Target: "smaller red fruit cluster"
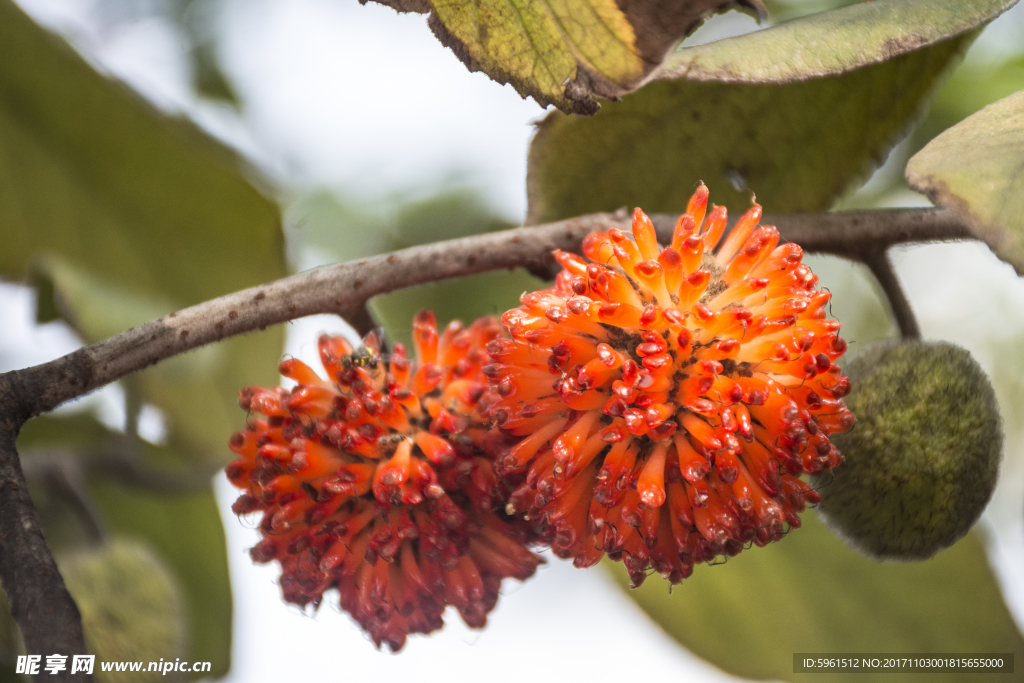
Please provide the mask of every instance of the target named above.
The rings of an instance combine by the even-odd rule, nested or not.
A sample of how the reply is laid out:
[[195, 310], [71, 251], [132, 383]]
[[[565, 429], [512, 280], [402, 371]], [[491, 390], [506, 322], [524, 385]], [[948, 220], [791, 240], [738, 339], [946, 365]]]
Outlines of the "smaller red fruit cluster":
[[337, 588], [343, 608], [380, 644], [400, 650], [408, 633], [427, 633], [442, 627], [445, 606], [454, 605], [469, 626], [482, 627], [497, 600], [501, 579], [531, 577], [541, 560], [527, 549], [532, 537], [525, 523], [507, 516], [490, 454], [504, 449], [505, 436], [491, 429], [482, 398], [489, 389], [481, 369], [486, 360], [485, 345], [501, 333], [496, 320], [483, 317], [467, 329], [454, 322], [439, 337], [432, 313], [419, 313], [414, 322], [415, 364], [398, 343], [390, 356], [381, 353], [380, 340], [372, 333], [357, 350], [341, 337], [320, 336], [319, 353], [328, 381], [299, 360], [284, 360], [280, 372], [299, 383], [293, 390], [248, 388], [241, 392], [240, 404], [255, 415], [229, 442], [238, 457], [226, 468], [230, 481], [245, 491], [232, 507], [237, 514], [263, 512], [259, 528], [263, 538], [250, 552], [255, 562], [279, 561], [282, 569], [281, 587], [286, 600], [299, 605], [319, 604], [326, 590]]

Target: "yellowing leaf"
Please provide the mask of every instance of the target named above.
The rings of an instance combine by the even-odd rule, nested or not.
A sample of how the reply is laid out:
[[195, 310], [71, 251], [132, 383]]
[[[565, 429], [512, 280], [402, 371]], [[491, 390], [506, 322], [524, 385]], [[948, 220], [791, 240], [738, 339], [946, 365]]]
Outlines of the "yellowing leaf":
[[531, 95], [542, 105], [552, 104], [576, 113], [592, 113], [596, 107], [578, 70], [582, 69], [604, 88], [612, 89], [636, 82], [643, 74], [643, 61], [635, 51], [632, 27], [612, 0], [553, 0], [549, 3], [530, 0], [484, 0], [473, 2], [434, 0], [432, 4], [438, 21], [433, 26], [442, 42], [453, 50], [472, 71], [483, 71], [499, 82], [512, 84], [523, 96]]
[[642, 76], [643, 69], [641, 59], [637, 53], [634, 30], [614, 0], [592, 0], [586, 3], [575, 0], [549, 0], [547, 4], [572, 51], [582, 65], [614, 82], [628, 83]]
[[[509, 83], [524, 97], [531, 96], [543, 106], [552, 104], [569, 113], [592, 114], [600, 108], [591, 96], [614, 98], [635, 89], [660, 64], [674, 44], [691, 31], [705, 15], [726, 5], [739, 4], [760, 8], [759, 0], [681, 0], [677, 2], [593, 0], [426, 0], [432, 10], [430, 25], [443, 44], [452, 49], [471, 71], [482, 71], [499, 83]], [[428, 7], [418, 5], [402, 9], [424, 10]]]
[[949, 207], [967, 221], [976, 236], [987, 243], [1000, 258], [1012, 264], [1019, 274], [1024, 274], [1024, 90], [990, 105], [939, 135], [912, 158], [907, 165], [906, 176], [911, 186], [928, 194], [938, 204]]

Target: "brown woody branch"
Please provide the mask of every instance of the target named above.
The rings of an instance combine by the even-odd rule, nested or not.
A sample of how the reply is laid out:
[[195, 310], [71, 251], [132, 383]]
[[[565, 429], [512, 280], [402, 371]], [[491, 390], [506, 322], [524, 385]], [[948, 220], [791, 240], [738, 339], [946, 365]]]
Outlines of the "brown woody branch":
[[[524, 267], [539, 273], [550, 269], [552, 249], [578, 250], [583, 237], [592, 230], [629, 226], [625, 212], [613, 214], [594, 214], [552, 223], [424, 245], [357, 261], [328, 266], [231, 294], [178, 311], [42, 365], [0, 374], [0, 577], [9, 594], [12, 611], [22, 630], [28, 652], [72, 654], [84, 651], [80, 619], [43, 538], [36, 513], [28, 494], [14, 442], [24, 421], [163, 360], [216, 341], [308, 315], [331, 313], [365, 318], [365, 303], [373, 296], [423, 283], [488, 271]], [[776, 224], [785, 240], [799, 243], [806, 249], [864, 261], [898, 243], [971, 238], [968, 228], [945, 209], [912, 209], [766, 217], [763, 222]], [[654, 216], [661, 240], [668, 242], [675, 216]]]
[[[27, 652], [40, 655], [59, 654], [71, 656], [86, 653], [80, 614], [64, 583], [43, 534], [37, 514], [30, 497], [15, 446], [18, 425], [4, 416], [0, 424], [0, 578], [7, 593], [12, 616], [19, 625]], [[71, 676], [68, 670], [51, 677], [55, 681], [89, 681], [91, 676], [79, 674]], [[0, 392], [0, 399], [6, 405], [15, 397]]]
[[[541, 270], [553, 262], [549, 253], [555, 249], [578, 250], [583, 235], [598, 229], [629, 224], [622, 214], [594, 214], [534, 227], [527, 227], [418, 246], [353, 262], [327, 266], [228, 295], [175, 312], [45, 364], [0, 374], [0, 396], [18, 397], [16, 401], [0, 400], [0, 410], [17, 424], [160, 361], [219, 340], [313, 314], [359, 312], [368, 299], [376, 295], [429, 282], [488, 271], [520, 267]], [[828, 253], [861, 260], [898, 243], [972, 238], [966, 226], [945, 209], [909, 209], [766, 217], [764, 223], [775, 222], [785, 240], [800, 243], [806, 251]], [[655, 216], [660, 236], [667, 241], [675, 217]]]
[[[942, 240], [969, 239], [973, 237], [966, 224], [954, 213], [946, 209], [925, 209], [878, 210], [833, 213], [822, 215], [799, 215], [780, 217], [778, 225], [784, 237], [801, 245], [806, 251], [832, 254], [865, 262], [885, 293], [903, 339], [921, 339], [921, 333], [916, 317], [893, 266], [888, 250], [892, 246], [904, 243]], [[771, 223], [771, 217], [766, 217], [764, 222]]]
[[904, 209], [866, 210], [818, 214], [766, 216], [761, 223], [776, 225], [785, 240], [800, 244], [806, 252], [830, 254], [864, 262], [870, 255], [900, 244], [971, 239], [979, 239], [957, 215], [947, 209], [912, 208]]

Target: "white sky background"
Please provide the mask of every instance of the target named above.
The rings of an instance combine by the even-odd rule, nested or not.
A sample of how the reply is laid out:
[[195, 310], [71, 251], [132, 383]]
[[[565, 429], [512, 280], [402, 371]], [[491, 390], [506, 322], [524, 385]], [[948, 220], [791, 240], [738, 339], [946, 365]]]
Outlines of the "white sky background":
[[[513, 221], [524, 215], [526, 154], [532, 122], [545, 114], [538, 105], [466, 68], [432, 36], [423, 18], [349, 0], [229, 0], [220, 23], [223, 62], [244, 102], [243, 115], [193, 98], [180, 37], [172, 26], [155, 18], [126, 23], [103, 18], [92, 0], [17, 0], [39, 20], [67, 35], [93, 63], [124, 79], [165, 110], [185, 112], [245, 152], [273, 179], [293, 185], [335, 187], [348, 196], [382, 196], [397, 190], [434, 187], [453, 177], [471, 181]], [[453, 615], [443, 633], [412, 639], [399, 657], [377, 652], [350, 620], [326, 604], [314, 619], [283, 603], [276, 585], [277, 566], [253, 566], [246, 551], [257, 539], [256, 532], [240, 526], [229, 508], [236, 492], [220, 477], [217, 484], [226, 524], [235, 602], [235, 665], [227, 681], [250, 682], [319, 678], [358, 680], [363, 677], [466, 680], [483, 676], [492, 681], [666, 678], [699, 682], [731, 680], [675, 645], [599, 571], [581, 572], [553, 559], [527, 584], [509, 583], [484, 632], [470, 631]], [[1021, 381], [1002, 372], [999, 349], [1024, 340], [1024, 283], [980, 244], [902, 248], [893, 254], [927, 339], [947, 339], [970, 349], [1001, 389]], [[1000, 488], [986, 516], [997, 571], [1019, 623], [1024, 622], [1024, 472], [1020, 433], [1009, 433]], [[41, 362], [74, 349], [75, 339], [55, 325], [32, 329], [31, 295], [10, 285], [0, 285], [0, 319], [14, 321], [0, 338], [0, 370]], [[289, 328], [288, 353], [308, 357], [317, 332], [335, 330], [330, 317], [298, 321]], [[1023, 4], [983, 34], [994, 43], [1022, 26]], [[117, 392], [99, 400], [116, 421]], [[893, 205], [920, 202], [920, 197], [894, 197]], [[753, 28], [744, 19], [719, 31]]]

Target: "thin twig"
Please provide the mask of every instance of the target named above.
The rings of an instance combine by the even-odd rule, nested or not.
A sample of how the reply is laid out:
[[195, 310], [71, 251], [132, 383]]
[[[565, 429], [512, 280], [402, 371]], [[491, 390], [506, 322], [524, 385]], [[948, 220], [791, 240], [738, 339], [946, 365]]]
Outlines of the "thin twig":
[[906, 340], [921, 340], [921, 333], [916, 317], [895, 271], [890, 258], [886, 250], [882, 249], [866, 256], [863, 260], [878, 281], [881, 287], [887, 296], [893, 316], [898, 325], [902, 338]]
[[48, 453], [41, 453], [30, 455], [23, 453], [23, 470], [28, 481], [33, 482], [40, 481], [46, 484], [60, 500], [70, 506], [80, 522], [89, 542], [95, 545], [102, 544], [107, 538], [106, 530], [99, 514], [87, 493], [85, 485], [82, 459], [71, 455]]
[[119, 480], [136, 488], [155, 493], [166, 494], [188, 494], [210, 489], [213, 475], [221, 468], [214, 469], [200, 468], [196, 471], [184, 473], [180, 472], [167, 472], [153, 468], [137, 460], [114, 455], [106, 458], [94, 458], [89, 460], [86, 469], [91, 474], [104, 474], [112, 479]]
[[83, 478], [100, 475], [150, 492], [164, 494], [190, 494], [210, 488], [212, 476], [221, 468], [204, 467], [193, 467], [184, 472], [152, 467], [147, 464], [127, 437], [115, 443], [95, 451], [80, 451], [68, 449], [33, 449], [22, 454], [23, 472], [29, 481], [50, 476], [54, 467], [68, 470]]
[[[423, 245], [358, 261], [324, 267], [214, 299], [168, 315], [42, 365], [0, 374], [0, 579], [8, 590], [13, 613], [22, 629], [29, 652], [83, 653], [80, 618], [44, 540], [35, 510], [28, 495], [15, 446], [16, 435], [26, 420], [163, 360], [216, 341], [308, 315], [334, 313], [357, 318], [358, 325], [367, 300], [376, 295], [424, 283], [488, 271], [521, 267], [540, 273], [552, 264], [551, 250], [578, 250], [583, 237], [592, 230], [629, 225], [625, 214], [591, 214], [554, 223]], [[829, 253], [861, 260], [882, 248], [898, 243], [971, 238], [968, 228], [946, 210], [915, 209], [765, 218], [778, 227], [784, 239], [800, 243], [806, 250]], [[669, 241], [675, 216], [654, 216], [661, 241]]]

